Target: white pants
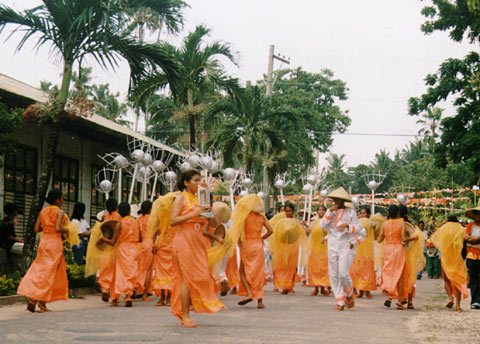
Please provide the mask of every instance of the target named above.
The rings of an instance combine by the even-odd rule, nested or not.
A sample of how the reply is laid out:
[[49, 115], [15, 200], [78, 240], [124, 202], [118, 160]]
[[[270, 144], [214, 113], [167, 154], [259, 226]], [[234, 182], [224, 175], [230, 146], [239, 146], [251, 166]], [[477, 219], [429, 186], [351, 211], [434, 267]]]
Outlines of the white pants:
[[353, 293], [353, 283], [349, 273], [350, 268], [355, 258], [356, 250], [355, 248], [351, 249], [349, 243], [338, 245], [332, 245], [328, 244], [328, 260], [329, 274], [331, 286], [336, 299], [336, 303], [341, 306], [345, 305], [345, 297], [351, 297]]

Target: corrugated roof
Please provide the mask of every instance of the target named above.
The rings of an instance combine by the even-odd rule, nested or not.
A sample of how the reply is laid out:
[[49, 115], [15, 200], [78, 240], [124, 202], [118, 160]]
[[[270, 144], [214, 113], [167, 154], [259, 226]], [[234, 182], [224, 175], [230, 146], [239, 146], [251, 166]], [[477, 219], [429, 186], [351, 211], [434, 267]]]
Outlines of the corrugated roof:
[[[151, 145], [179, 156], [186, 156], [183, 152], [164, 144], [149, 137], [134, 131], [129, 128], [98, 115], [95, 114], [90, 117], [79, 117], [82, 119], [93, 123], [104, 128], [141, 140]], [[35, 101], [36, 102], [44, 102], [48, 100], [48, 96], [44, 91], [0, 73], [0, 88], [9, 92]]]

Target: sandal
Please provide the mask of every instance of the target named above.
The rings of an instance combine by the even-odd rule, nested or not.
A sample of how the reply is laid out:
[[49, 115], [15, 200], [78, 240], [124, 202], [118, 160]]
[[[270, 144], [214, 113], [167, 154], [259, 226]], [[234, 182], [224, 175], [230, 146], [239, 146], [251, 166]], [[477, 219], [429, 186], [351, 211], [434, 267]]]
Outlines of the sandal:
[[188, 328], [192, 328], [198, 326], [192, 321], [182, 321], [179, 325], [179, 326]]
[[51, 310], [47, 308], [46, 303], [41, 301], [41, 302], [38, 303], [38, 307], [40, 310], [40, 312], [51, 312]]
[[133, 302], [131, 298], [129, 298], [125, 300], [125, 307], [131, 307], [133, 306]]
[[454, 302], [453, 301], [449, 301], [446, 306], [446, 308], [452, 308], [454, 304]]
[[397, 302], [396, 305], [396, 309], [401, 310], [405, 310], [405, 307], [401, 304], [403, 303]]
[[104, 302], [108, 302], [109, 300], [109, 293], [107, 292], [102, 292], [101, 296], [101, 300]]
[[407, 309], [414, 309], [413, 303], [409, 302], [407, 306]]
[[36, 301], [35, 300], [31, 300], [27, 303], [27, 307], [26, 310], [31, 311], [29, 312], [35, 313], [36, 303]]
[[343, 311], [344, 310], [344, 306], [342, 305], [336, 305], [334, 309], [337, 311]]
[[239, 303], [237, 304], [242, 306], [248, 304], [248, 303], [253, 301], [253, 298], [249, 297], [251, 298], [246, 298], [238, 302]]
[[119, 300], [117, 299], [115, 299], [111, 301], [110, 306], [110, 307], [114, 307], [118, 306], [119, 302]]
[[391, 307], [391, 305], [392, 299], [387, 299], [386, 301], [385, 299], [384, 306], [387, 307]]

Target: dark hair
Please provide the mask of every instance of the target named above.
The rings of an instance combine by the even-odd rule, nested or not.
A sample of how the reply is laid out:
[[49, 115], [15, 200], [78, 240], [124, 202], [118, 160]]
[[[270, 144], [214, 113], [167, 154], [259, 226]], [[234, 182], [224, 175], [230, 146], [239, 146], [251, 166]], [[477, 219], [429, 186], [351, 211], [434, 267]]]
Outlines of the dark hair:
[[138, 214], [145, 215], [149, 214], [152, 208], [152, 202], [148, 200], [147, 200], [143, 202], [142, 201], [141, 208], [138, 212]]
[[283, 206], [284, 209], [285, 205], [281, 204], [278, 208], [278, 210], [276, 211], [280, 212]]
[[106, 202], [106, 208], [109, 213], [112, 213], [116, 211], [118, 207], [118, 202], [117, 200], [113, 198], [109, 198]]
[[195, 175], [200, 175], [200, 173], [198, 170], [194, 169], [191, 169], [184, 171], [181, 176], [179, 182], [178, 180], [177, 186], [178, 190], [183, 191], [186, 189], [185, 182], [189, 182]]
[[408, 217], [408, 208], [403, 204], [398, 205], [400, 217], [404, 219], [405, 222], [409, 222]]
[[16, 211], [18, 212], [18, 208], [16, 204], [12, 203], [9, 203], [5, 204], [3, 209], [4, 211], [4, 213], [7, 217], [11, 215]]
[[63, 194], [61, 190], [59, 189], [51, 189], [48, 193], [47, 197], [46, 198], [46, 202], [52, 205], [58, 200], [62, 198]]
[[371, 208], [369, 207], [363, 207], [362, 206], [361, 211], [362, 209], [366, 211], [367, 215], [369, 215], [370, 217], [371, 213]]
[[84, 218], [84, 215], [86, 207], [84, 203], [80, 202], [79, 202], [74, 205], [73, 212], [71, 217], [72, 221], [74, 219], [80, 220]]
[[126, 202], [123, 202], [118, 205], [118, 211], [121, 216], [124, 217], [129, 215], [131, 209], [130, 204]]
[[399, 213], [399, 209], [398, 206], [394, 205], [390, 205], [388, 209], [388, 210], [387, 214], [389, 219], [395, 219], [397, 218]]
[[450, 222], [459, 222], [458, 218], [454, 215], [450, 215], [447, 217], [447, 221]]
[[285, 210], [288, 206], [291, 210], [292, 208], [292, 211], [295, 211], [295, 208], [293, 204], [289, 202], [288, 201], [285, 205]]
[[418, 226], [421, 224], [425, 225], [424, 221], [419, 221], [418, 224]]
[[317, 213], [318, 211], [318, 210], [323, 209], [325, 212], [327, 210], [326, 206], [322, 205], [320, 205], [317, 209]]

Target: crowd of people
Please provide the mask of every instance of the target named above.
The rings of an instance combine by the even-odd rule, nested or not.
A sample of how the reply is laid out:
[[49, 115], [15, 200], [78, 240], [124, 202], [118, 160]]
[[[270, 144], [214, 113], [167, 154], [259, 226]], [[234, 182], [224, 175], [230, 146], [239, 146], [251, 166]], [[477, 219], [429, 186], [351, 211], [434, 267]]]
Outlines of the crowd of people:
[[[213, 313], [226, 308], [219, 297], [238, 291], [240, 307], [256, 300], [258, 309], [265, 308], [264, 289], [272, 276], [274, 290], [286, 294], [295, 293], [296, 282], [314, 288], [311, 295], [334, 295], [336, 311], [354, 307], [356, 298], [373, 299], [372, 292], [378, 290], [387, 297], [383, 305], [401, 310], [414, 308], [415, 286], [425, 267], [430, 278], [443, 277], [449, 301], [446, 307], [461, 311], [461, 299], [468, 297], [468, 285], [471, 293], [471, 309], [480, 309], [480, 207], [467, 210], [465, 216], [474, 220], [464, 228], [454, 216], [426, 231], [424, 223], [412, 224], [405, 205], [390, 205], [386, 218], [380, 214], [370, 214], [369, 208], [354, 209], [350, 195], [341, 187], [327, 195], [332, 202], [331, 207], [320, 206], [315, 215], [309, 219], [296, 220], [294, 206], [287, 202], [276, 215], [267, 220], [263, 200], [256, 194], [250, 194], [239, 199], [232, 210], [227, 203], [215, 202], [210, 206], [199, 206], [197, 191], [202, 182], [201, 175], [196, 169], [183, 172], [178, 183], [178, 191], [160, 197], [154, 202], [144, 201], [134, 219], [129, 203], [109, 199], [98, 223], [91, 229], [84, 218], [85, 204], [76, 204], [70, 221], [62, 210], [63, 198], [61, 191], [56, 189], [50, 191], [47, 198], [49, 205], [41, 211], [34, 230], [42, 234], [36, 258], [20, 283], [17, 293], [29, 297], [27, 310], [48, 312], [47, 302], [68, 299], [68, 286], [63, 249], [63, 239], [78, 233], [78, 240], [70, 240], [76, 264], [86, 264], [86, 275], [95, 274], [102, 292], [101, 299], [114, 307], [119, 306], [122, 298], [125, 307], [131, 307], [135, 297], [148, 301], [154, 295], [158, 297], [157, 306], [170, 306], [171, 313], [177, 317], [181, 327], [196, 327], [190, 316], [191, 309], [197, 313]], [[72, 223], [77, 230], [72, 233]]]

